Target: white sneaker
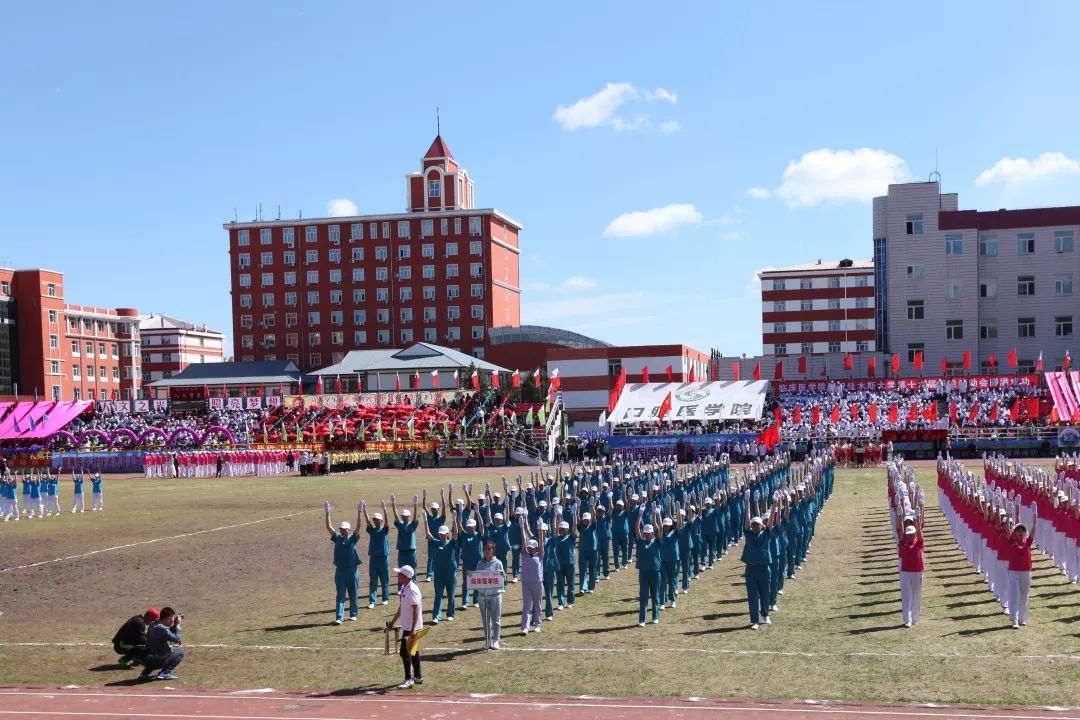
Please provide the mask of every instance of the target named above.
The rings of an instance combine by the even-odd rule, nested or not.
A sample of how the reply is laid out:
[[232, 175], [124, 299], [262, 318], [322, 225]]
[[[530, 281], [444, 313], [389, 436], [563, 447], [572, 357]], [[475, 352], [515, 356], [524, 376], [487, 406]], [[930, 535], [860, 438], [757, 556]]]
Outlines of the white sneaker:
[[659, 619], [653, 619], [652, 622], [652, 624], [659, 624]]
[[771, 618], [769, 617], [765, 617], [764, 620], [764, 624], [769, 625], [771, 625]]
[[338, 619], [335, 619], [332, 624], [335, 625], [340, 625], [342, 624], [342, 620]]
[[778, 595], [782, 596], [784, 595], [784, 591], [781, 589], [779, 590], [778, 591]]
[[535, 633], [539, 633], [541, 630], [541, 626], [539, 625], [537, 625], [533, 627], [533, 632]]
[[750, 629], [755, 631], [759, 629], [759, 624], [755, 623], [753, 623], [750, 625]]
[[400, 689], [407, 689], [413, 687], [415, 681], [410, 678], [406, 680], [402, 683], [397, 686]]
[[1019, 623], [1014, 622], [1011, 627], [1014, 629], [1020, 629], [1020, 627]]
[[523, 636], [527, 636], [529, 631], [527, 627], [522, 629], [521, 633]]
[[381, 604], [385, 606], [386, 605], [388, 605], [388, 600], [383, 600]]
[[432, 620], [433, 624], [438, 624], [440, 623], [440, 619], [438, 618], [433, 618]]
[[498, 641], [497, 641], [493, 643], [492, 642], [491, 649], [495, 650], [499, 650], [500, 649], [500, 645]]
[[910, 622], [905, 622], [904, 625], [906, 628], [910, 628], [912, 627], [912, 623]]
[[645, 627], [646, 625], [647, 624], [643, 622], [639, 622], [638, 626], [641, 627]]
[[349, 616], [348, 620], [352, 622], [357, 621], [357, 616], [353, 615], [351, 616]]
[[770, 611], [774, 611], [772, 612], [778, 611], [778, 607], [775, 604], [770, 607]]

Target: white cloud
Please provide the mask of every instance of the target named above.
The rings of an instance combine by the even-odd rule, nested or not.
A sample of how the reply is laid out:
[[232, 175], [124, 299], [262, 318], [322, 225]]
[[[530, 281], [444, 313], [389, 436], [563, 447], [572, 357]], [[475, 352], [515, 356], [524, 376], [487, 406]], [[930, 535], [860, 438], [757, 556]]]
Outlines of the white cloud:
[[682, 224], [701, 224], [703, 217], [693, 204], [670, 204], [664, 207], [625, 213], [612, 220], [602, 233], [606, 236], [623, 237], [642, 237], [666, 233], [675, 231]]
[[974, 183], [978, 186], [982, 186], [996, 183], [1007, 184], [1025, 183], [1055, 174], [1080, 174], [1080, 163], [1059, 152], [1046, 152], [1033, 159], [1004, 157], [993, 166], [981, 172]]
[[572, 276], [565, 280], [560, 287], [569, 290], [582, 290], [595, 288], [597, 284], [593, 279], [580, 276]]
[[727, 232], [719, 234], [719, 239], [723, 241], [737, 241], [742, 239], [742, 234], [738, 232]]
[[768, 189], [759, 187], [751, 187], [746, 192], [747, 196], [756, 199], [764, 199], [769, 197], [771, 193]]
[[[590, 96], [582, 98], [570, 105], [557, 107], [552, 118], [567, 131], [605, 126], [609, 126], [620, 132], [629, 132], [649, 127], [651, 123], [648, 114], [637, 113], [630, 117], [620, 115], [618, 110], [628, 103], [665, 101], [675, 105], [678, 95], [663, 88], [638, 90], [633, 84], [625, 83], [608, 83], [598, 92]], [[668, 133], [676, 132], [682, 128], [676, 121], [666, 121], [660, 125], [661, 132]]]
[[331, 200], [327, 204], [327, 212], [329, 217], [338, 217], [353, 216], [357, 215], [358, 211], [356, 204], [349, 200], [341, 198]]
[[673, 120], [669, 121], [664, 121], [658, 126], [660, 131], [665, 134], [672, 134], [680, 132], [682, 129], [681, 125], [678, 121]]
[[904, 159], [880, 149], [862, 148], [851, 150], [834, 150], [823, 148], [805, 153], [799, 160], [789, 164], [784, 173], [781, 185], [775, 190], [775, 194], [785, 199], [790, 207], [809, 207], [829, 202], [840, 203], [852, 201], [867, 202], [886, 191], [889, 184], [909, 181], [911, 176]]

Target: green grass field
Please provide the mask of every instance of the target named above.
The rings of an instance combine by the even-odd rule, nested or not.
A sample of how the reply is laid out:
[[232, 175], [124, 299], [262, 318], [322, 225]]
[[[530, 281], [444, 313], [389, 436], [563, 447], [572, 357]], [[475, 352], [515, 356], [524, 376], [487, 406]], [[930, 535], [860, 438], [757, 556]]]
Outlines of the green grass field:
[[[836, 490], [822, 517], [807, 566], [787, 588], [772, 626], [750, 632], [737, 552], [698, 579], [658, 626], [637, 627], [637, 573], [624, 570], [547, 623], [539, 635], [519, 636], [520, 589], [511, 584], [505, 603], [503, 651], [484, 652], [477, 609], [458, 611], [456, 622], [439, 624], [430, 634], [424, 656], [425, 691], [871, 700], [1065, 705], [1080, 699], [1080, 590], [1066, 582], [1041, 555], [1036, 566], [1030, 625], [1012, 631], [998, 605], [956, 548], [940, 512], [930, 509], [922, 622], [911, 630], [900, 626], [898, 580], [885, 505], [884, 470], [840, 470]], [[109, 641], [120, 622], [149, 606], [173, 605], [185, 613], [184, 636], [190, 654], [177, 671], [184, 687], [358, 690], [382, 688], [400, 681], [400, 659], [382, 656], [382, 626], [395, 607], [361, 608], [360, 622], [334, 627], [331, 555], [320, 507], [323, 498], [335, 505], [334, 520], [355, 520], [355, 501], [410, 497], [423, 486], [499, 479], [502, 469], [469, 473], [403, 472], [314, 479], [173, 480], [106, 480], [106, 512], [0, 525], [0, 684], [104, 684], [129, 682], [136, 673], [115, 669]], [[930, 503], [937, 502], [932, 468], [919, 471]], [[433, 585], [420, 583], [429, 612]], [[98, 550], [106, 551], [71, 559], [48, 561]]]

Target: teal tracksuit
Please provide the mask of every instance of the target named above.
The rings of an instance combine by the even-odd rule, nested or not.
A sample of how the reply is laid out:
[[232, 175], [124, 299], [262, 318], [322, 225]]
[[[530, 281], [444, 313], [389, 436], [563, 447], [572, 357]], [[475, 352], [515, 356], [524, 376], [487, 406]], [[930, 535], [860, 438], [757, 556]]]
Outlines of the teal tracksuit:
[[741, 559], [745, 566], [744, 576], [746, 585], [751, 623], [758, 624], [761, 618], [769, 616], [769, 604], [770, 567], [771, 563], [769, 532], [763, 528], [756, 533], [748, 529], [744, 534], [744, 545]]
[[579, 528], [578, 559], [578, 573], [580, 581], [580, 588], [582, 592], [594, 590], [598, 577], [599, 545], [598, 528], [591, 520], [588, 524], [582, 524]]
[[390, 550], [388, 541], [389, 527], [384, 523], [378, 529], [373, 525], [368, 525], [369, 543], [368, 549], [369, 561], [369, 604], [375, 604], [377, 599], [377, 592], [381, 584], [381, 598], [383, 602], [388, 602], [389, 594], [389, 554]]
[[662, 579], [661, 592], [661, 603], [666, 605], [669, 601], [675, 602], [677, 594], [677, 589], [679, 558], [679, 547], [677, 534], [675, 530], [670, 530], [662, 534], [660, 538], [660, 555]]
[[416, 519], [405, 522], [399, 519], [394, 522], [397, 533], [396, 548], [398, 552], [398, 567], [409, 566], [416, 570], [417, 563], [416, 548], [416, 534], [418, 523]]
[[564, 535], [555, 536], [556, 546], [556, 554], [558, 561], [557, 582], [558, 604], [562, 606], [573, 606], [575, 598], [575, 538], [571, 533]]
[[362, 561], [356, 548], [359, 537], [351, 533], [344, 537], [339, 532], [334, 532], [331, 536], [331, 541], [334, 546], [333, 562], [335, 566], [336, 607], [336, 619], [341, 622], [344, 618], [344, 602], [347, 594], [350, 602], [349, 612], [350, 617], [356, 617], [358, 613], [358, 585], [359, 581], [358, 568]]
[[448, 538], [444, 540], [437, 540], [429, 542], [429, 550], [434, 579], [434, 591], [433, 620], [438, 621], [442, 616], [442, 602], [445, 594], [447, 602], [447, 613], [449, 618], [453, 619], [455, 615], [455, 597], [458, 565], [457, 560], [457, 545]]
[[[459, 534], [458, 539], [462, 571], [467, 572], [475, 571], [483, 555], [482, 550], [482, 536], [477, 532], [467, 530]], [[468, 606], [468, 588], [466, 579], [463, 575], [461, 587], [462, 606]], [[478, 596], [475, 590], [472, 596], [473, 604], [478, 604]]]
[[636, 541], [637, 551], [637, 566], [639, 577], [639, 623], [644, 623], [646, 619], [646, 610], [650, 598], [652, 603], [652, 618], [654, 622], [659, 621], [660, 611], [660, 574], [661, 564], [659, 543], [655, 538], [646, 542], [643, 538]]

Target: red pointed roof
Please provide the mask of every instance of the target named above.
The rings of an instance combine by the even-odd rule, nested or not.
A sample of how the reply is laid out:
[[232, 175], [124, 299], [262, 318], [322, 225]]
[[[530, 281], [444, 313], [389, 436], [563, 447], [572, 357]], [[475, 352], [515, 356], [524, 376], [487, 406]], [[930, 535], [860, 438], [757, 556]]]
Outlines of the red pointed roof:
[[423, 159], [444, 158], [449, 158], [454, 159], [449, 149], [446, 145], [440, 134], [434, 140], [425, 155]]

